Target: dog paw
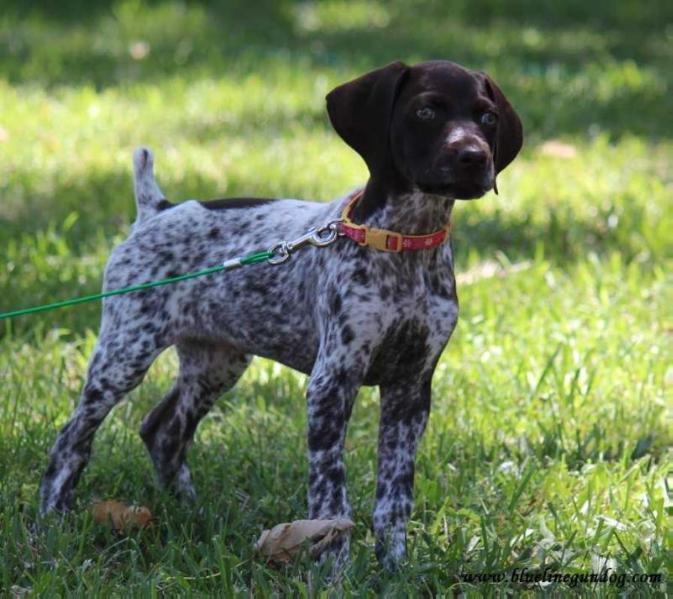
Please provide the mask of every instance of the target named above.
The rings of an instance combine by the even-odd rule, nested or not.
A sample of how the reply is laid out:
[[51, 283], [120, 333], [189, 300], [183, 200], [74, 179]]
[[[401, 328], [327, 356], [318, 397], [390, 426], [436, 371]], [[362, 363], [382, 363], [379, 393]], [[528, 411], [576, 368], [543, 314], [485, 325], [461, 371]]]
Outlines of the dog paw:
[[378, 540], [376, 544], [375, 551], [377, 558], [383, 569], [393, 572], [399, 569], [406, 555], [406, 533], [399, 531], [386, 535], [385, 540]]

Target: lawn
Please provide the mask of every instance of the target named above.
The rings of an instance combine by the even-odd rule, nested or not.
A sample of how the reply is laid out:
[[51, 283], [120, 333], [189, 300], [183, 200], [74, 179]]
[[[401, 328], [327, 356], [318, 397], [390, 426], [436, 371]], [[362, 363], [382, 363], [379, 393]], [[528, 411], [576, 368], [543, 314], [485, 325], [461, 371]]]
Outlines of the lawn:
[[[399, 573], [386, 574], [377, 567], [370, 530], [375, 478], [378, 399], [376, 388], [361, 391], [347, 434], [347, 470], [355, 523], [351, 563], [337, 592], [392, 596], [582, 590], [596, 594], [673, 592], [673, 442], [673, 12], [671, 2], [487, 0], [430, 1], [214, 2], [65, 1], [58, 3], [5, 0], [0, 25], [0, 311], [98, 291], [106, 257], [132, 223], [131, 153], [141, 142], [155, 149], [158, 179], [171, 200], [245, 194], [328, 199], [366, 180], [365, 164], [329, 129], [323, 95], [339, 82], [395, 59], [448, 58], [489, 73], [503, 88], [525, 122], [526, 142], [522, 154], [499, 178], [500, 195], [457, 205], [454, 241], [460, 278], [461, 321], [436, 371], [431, 419], [419, 453], [408, 560]], [[76, 402], [97, 329], [99, 304], [0, 322], [0, 595], [151, 596], [179, 594], [314, 596], [326, 592], [325, 573], [305, 557], [284, 568], [271, 568], [254, 554], [252, 544], [263, 528], [306, 515], [305, 376], [260, 359], [201, 425], [189, 459], [200, 499], [196, 509], [184, 509], [159, 490], [137, 431], [141, 419], [171, 384], [176, 364], [172, 351], [159, 358], [141, 387], [112, 412], [96, 440], [93, 458], [79, 485], [77, 510], [36, 528], [37, 488], [47, 451]], [[148, 505], [158, 518], [152, 530], [119, 536], [92, 521], [86, 508], [95, 497]], [[607, 569], [626, 576], [618, 584], [578, 585], [570, 579], [543, 586], [522, 582], [480, 583], [469, 575], [548, 568], [569, 574]], [[630, 580], [641, 573], [663, 573], [658, 586]]]

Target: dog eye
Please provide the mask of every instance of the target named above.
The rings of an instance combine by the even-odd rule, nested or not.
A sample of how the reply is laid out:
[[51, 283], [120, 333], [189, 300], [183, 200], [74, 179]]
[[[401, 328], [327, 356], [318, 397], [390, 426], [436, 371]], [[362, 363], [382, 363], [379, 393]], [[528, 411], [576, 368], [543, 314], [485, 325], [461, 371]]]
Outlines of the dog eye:
[[480, 118], [481, 124], [488, 126], [494, 126], [497, 122], [497, 116], [494, 112], [487, 111], [482, 114]]
[[428, 107], [424, 107], [419, 109], [415, 113], [418, 119], [425, 121], [431, 120], [435, 118], [435, 112], [432, 108]]

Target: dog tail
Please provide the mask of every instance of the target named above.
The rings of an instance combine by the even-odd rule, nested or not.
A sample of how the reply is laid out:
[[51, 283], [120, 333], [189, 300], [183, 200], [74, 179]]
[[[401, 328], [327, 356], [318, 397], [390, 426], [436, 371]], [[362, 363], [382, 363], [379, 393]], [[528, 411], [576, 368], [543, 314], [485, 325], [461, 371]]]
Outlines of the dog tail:
[[135, 150], [133, 157], [134, 175], [134, 190], [137, 209], [137, 222], [140, 222], [154, 215], [163, 209], [167, 203], [164, 195], [158, 185], [154, 177], [153, 167], [154, 161], [153, 153], [148, 148], [140, 147]]

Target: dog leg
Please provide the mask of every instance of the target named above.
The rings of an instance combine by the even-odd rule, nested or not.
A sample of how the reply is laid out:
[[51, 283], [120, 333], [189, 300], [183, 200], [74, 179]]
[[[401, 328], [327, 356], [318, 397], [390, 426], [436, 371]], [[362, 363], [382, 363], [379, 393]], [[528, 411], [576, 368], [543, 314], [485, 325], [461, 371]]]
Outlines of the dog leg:
[[430, 407], [430, 376], [423, 380], [381, 387], [381, 410], [379, 434], [378, 475], [377, 480], [376, 503], [373, 518], [373, 522], [376, 539], [376, 554], [383, 566], [389, 569], [394, 569], [404, 557], [406, 549], [406, 523], [411, 513], [413, 502], [413, 485], [415, 458], [417, 447], [426, 425]]
[[180, 498], [190, 500], [195, 498], [190, 472], [186, 463], [186, 452], [191, 444], [198, 423], [207, 413], [217, 399], [237, 382], [249, 363], [249, 357], [229, 348], [211, 345], [201, 342], [180, 342], [177, 346], [180, 363], [180, 372], [172, 389], [160, 404], [144, 418], [140, 431], [153, 462], [161, 485], [173, 491]]
[[[309, 486], [308, 494], [309, 518], [317, 519], [351, 518], [351, 508], [347, 496], [345, 480], [345, 470], [342, 457], [347, 424], [361, 380], [361, 365], [347, 362], [338, 350], [320, 352], [312, 373], [307, 392], [308, 410]], [[343, 535], [322, 554], [321, 559], [331, 556], [335, 557], [335, 570], [339, 570], [347, 560], [349, 548], [349, 538]], [[359, 356], [355, 351], [352, 356]]]
[[145, 373], [162, 349], [154, 344], [154, 337], [133, 332], [102, 330], [95, 350], [90, 361], [87, 377], [79, 403], [68, 422], [60, 431], [49, 455], [49, 464], [41, 482], [40, 493], [42, 514], [54, 510], [62, 511], [71, 508], [73, 490], [89, 459], [94, 435], [107, 414], [123, 397], [140, 383]]

